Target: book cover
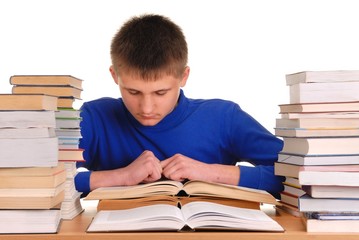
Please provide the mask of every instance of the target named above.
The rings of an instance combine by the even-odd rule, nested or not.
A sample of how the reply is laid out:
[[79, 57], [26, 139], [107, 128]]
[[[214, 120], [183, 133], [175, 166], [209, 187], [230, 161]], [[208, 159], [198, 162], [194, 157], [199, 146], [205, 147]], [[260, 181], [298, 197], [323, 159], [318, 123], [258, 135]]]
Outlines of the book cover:
[[70, 86], [30, 86], [18, 85], [14, 85], [12, 88], [12, 93], [15, 94], [45, 94], [60, 97], [72, 97], [76, 99], [81, 99], [81, 95], [82, 89], [75, 88]]
[[82, 86], [83, 80], [70, 75], [12, 75], [9, 80], [11, 85], [45, 85], [62, 86], [60, 85], [67, 86], [71, 86], [82, 90]]
[[43, 94], [0, 94], [0, 109], [1, 111], [18, 110], [53, 110], [53, 111], [57, 110], [57, 97]]

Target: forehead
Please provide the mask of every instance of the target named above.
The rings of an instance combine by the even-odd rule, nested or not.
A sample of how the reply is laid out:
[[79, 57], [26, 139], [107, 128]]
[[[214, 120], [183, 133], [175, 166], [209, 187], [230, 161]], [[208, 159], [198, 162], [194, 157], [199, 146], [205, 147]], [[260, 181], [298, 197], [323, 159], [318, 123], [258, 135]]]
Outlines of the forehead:
[[164, 74], [156, 78], [146, 79], [142, 78], [140, 75], [134, 74], [123, 74], [123, 73], [119, 75], [119, 84], [121, 88], [137, 90], [143, 92], [158, 91], [160, 90], [173, 88], [177, 86], [179, 87], [179, 85], [180, 79], [174, 76]]

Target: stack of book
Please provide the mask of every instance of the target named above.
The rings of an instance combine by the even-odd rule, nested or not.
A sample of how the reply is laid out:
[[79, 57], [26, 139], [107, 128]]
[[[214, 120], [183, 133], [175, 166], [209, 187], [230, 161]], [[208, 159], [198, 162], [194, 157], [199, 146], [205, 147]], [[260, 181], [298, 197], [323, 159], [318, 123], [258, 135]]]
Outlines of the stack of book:
[[77, 172], [76, 169], [76, 163], [79, 161], [84, 161], [82, 154], [83, 150], [79, 148], [79, 141], [81, 137], [80, 128], [81, 119], [79, 110], [74, 108], [73, 103], [77, 100], [81, 99], [82, 86], [83, 80], [69, 75], [15, 75], [10, 77], [10, 82], [13, 86], [12, 91], [15, 94], [50, 94], [57, 97], [57, 111], [55, 112], [56, 124], [55, 133], [58, 138], [58, 160], [65, 163], [67, 175], [67, 179], [65, 187], [65, 199], [62, 204], [61, 208], [62, 219], [71, 219], [73, 218], [83, 211], [80, 200], [81, 193], [76, 191], [74, 183], [74, 178]]
[[66, 177], [65, 166], [58, 161], [58, 140], [55, 134], [56, 123], [55, 118], [55, 111], [57, 107], [57, 97], [40, 94], [0, 94], [0, 209], [0, 233], [53, 233], [57, 232], [61, 217], [60, 207], [64, 199], [64, 190]]
[[174, 231], [194, 229], [211, 230], [226, 230], [275, 231], [283, 231], [283, 228], [273, 219], [260, 210], [260, 203], [277, 204], [276, 199], [267, 192], [260, 190], [228, 185], [191, 180], [185, 183], [168, 180], [161, 181], [133, 186], [111, 187], [98, 188], [89, 193], [85, 200], [99, 200], [97, 208], [98, 212], [87, 230], [89, 232], [130, 231]]
[[308, 71], [286, 75], [286, 82], [290, 90], [290, 103], [279, 105], [281, 118], [276, 119], [275, 135], [283, 138], [284, 146], [278, 157], [278, 162], [275, 163], [275, 174], [286, 177], [284, 190], [281, 201], [289, 209], [302, 217], [308, 232], [359, 232], [359, 93], [359, 71]]

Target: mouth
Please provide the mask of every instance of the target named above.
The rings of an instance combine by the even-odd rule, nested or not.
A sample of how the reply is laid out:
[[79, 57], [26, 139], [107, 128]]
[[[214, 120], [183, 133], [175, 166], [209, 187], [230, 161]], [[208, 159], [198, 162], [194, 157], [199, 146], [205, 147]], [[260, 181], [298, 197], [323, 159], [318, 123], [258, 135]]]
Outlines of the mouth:
[[139, 115], [140, 118], [146, 120], [151, 120], [156, 119], [156, 116], [154, 115]]

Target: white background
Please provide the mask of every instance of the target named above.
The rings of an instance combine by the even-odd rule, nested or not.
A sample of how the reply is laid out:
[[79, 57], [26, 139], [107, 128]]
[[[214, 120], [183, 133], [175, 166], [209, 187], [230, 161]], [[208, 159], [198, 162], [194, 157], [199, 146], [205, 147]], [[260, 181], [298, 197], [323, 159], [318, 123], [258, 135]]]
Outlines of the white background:
[[[181, 26], [187, 38], [189, 49], [189, 63], [191, 74], [187, 85], [184, 89], [187, 96], [193, 98], [222, 98], [234, 101], [272, 132], [278, 114], [278, 104], [289, 103], [288, 89], [285, 84], [285, 74], [307, 70], [359, 70], [359, 16], [356, 1], [337, 0], [179, 0], [28, 0], [0, 0], [0, 93], [11, 93], [9, 79], [12, 74], [69, 74], [84, 80], [83, 102], [104, 96], [119, 97], [119, 92], [108, 71], [110, 64], [109, 48], [112, 37], [125, 20], [132, 16], [147, 13], [156, 13], [165, 15]], [[78, 107], [83, 103], [79, 100], [74, 107]]]

